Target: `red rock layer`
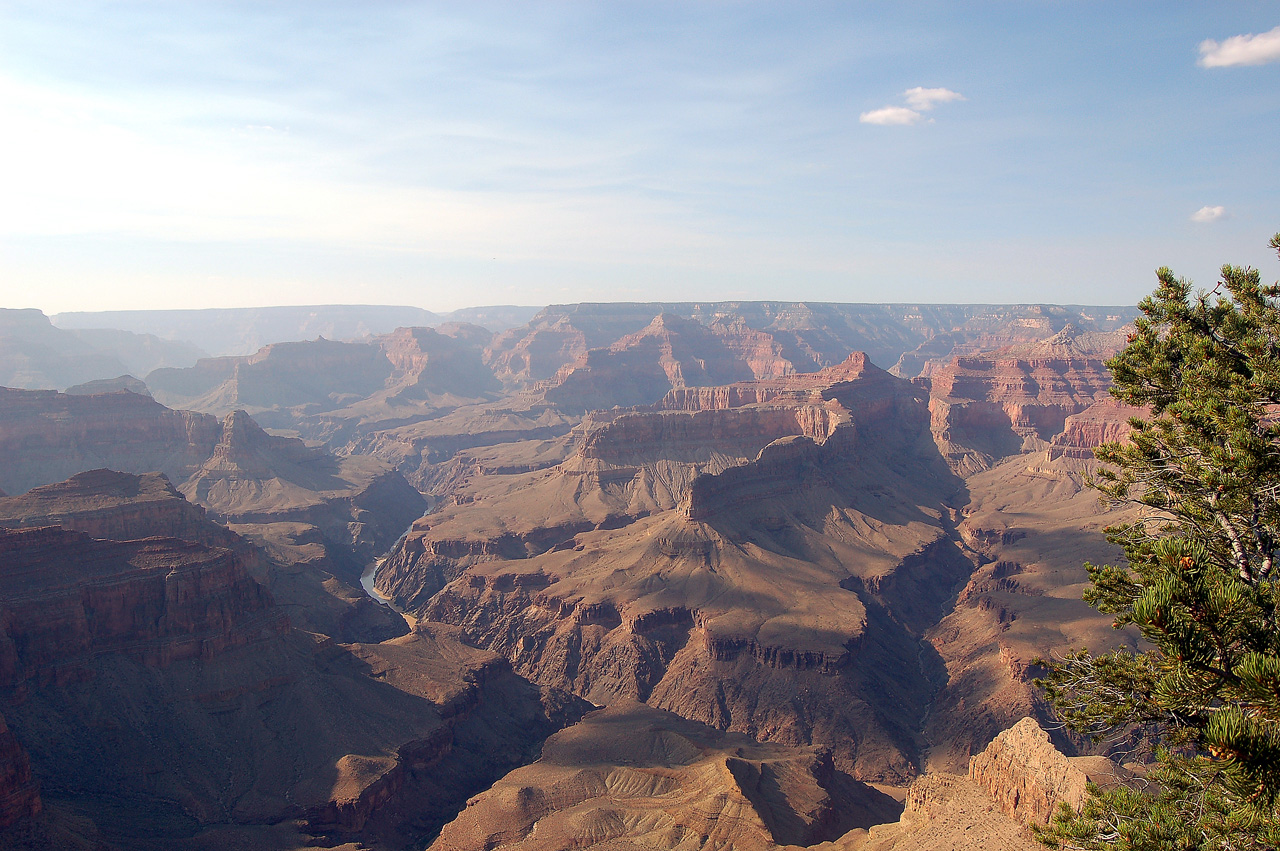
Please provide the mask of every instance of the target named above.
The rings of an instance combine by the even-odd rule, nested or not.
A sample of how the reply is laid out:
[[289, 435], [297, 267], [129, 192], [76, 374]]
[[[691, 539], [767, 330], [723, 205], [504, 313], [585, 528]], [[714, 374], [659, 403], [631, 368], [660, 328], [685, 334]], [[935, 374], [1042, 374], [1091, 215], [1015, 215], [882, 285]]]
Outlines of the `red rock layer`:
[[101, 540], [57, 527], [0, 531], [0, 686], [11, 688], [29, 681], [60, 681], [73, 676], [97, 654], [122, 653], [149, 665], [164, 666], [181, 659], [209, 658], [230, 647], [286, 632], [289, 625], [263, 589], [248, 574], [234, 553], [180, 540], [157, 538], [125, 542]]
[[1106, 397], [1111, 381], [1105, 364], [1106, 346], [1114, 343], [1113, 335], [1084, 335], [1070, 327], [1045, 340], [983, 354], [956, 357], [944, 367], [934, 370], [927, 382], [930, 386], [931, 428], [940, 447], [956, 471], [967, 474], [986, 468], [999, 459], [1025, 450], [1042, 448], [1065, 430], [1067, 419]]
[[630, 406], [655, 402], [673, 387], [716, 385], [755, 377], [746, 363], [712, 331], [694, 320], [684, 319], [668, 314], [660, 314], [642, 331], [622, 338], [607, 348], [589, 350], [576, 364], [562, 368], [546, 392], [547, 399], [566, 409], [575, 410], [607, 409], [616, 406]]
[[1149, 413], [1146, 409], [1126, 405], [1108, 396], [1102, 396], [1090, 407], [1067, 418], [1062, 433], [1054, 437], [1049, 451], [1050, 457], [1091, 458], [1094, 449], [1104, 443], [1123, 441], [1133, 431], [1129, 421], [1134, 418], [1145, 418]]

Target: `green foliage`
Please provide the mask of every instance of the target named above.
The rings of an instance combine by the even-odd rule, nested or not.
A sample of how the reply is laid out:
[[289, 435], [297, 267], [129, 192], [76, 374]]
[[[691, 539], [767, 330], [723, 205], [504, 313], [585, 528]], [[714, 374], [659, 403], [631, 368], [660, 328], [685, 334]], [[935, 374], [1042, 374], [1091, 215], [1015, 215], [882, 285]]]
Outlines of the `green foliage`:
[[[1071, 653], [1040, 684], [1068, 728], [1097, 738], [1137, 728], [1161, 745], [1156, 764], [1140, 788], [1094, 789], [1080, 814], [1064, 807], [1039, 837], [1049, 847], [1089, 849], [1280, 849], [1280, 587], [1276, 555], [1280, 545], [1280, 285], [1262, 286], [1256, 270], [1226, 266], [1214, 291], [1192, 295], [1189, 283], [1160, 268], [1157, 289], [1139, 305], [1142, 315], [1125, 349], [1110, 362], [1116, 398], [1151, 411], [1147, 419], [1135, 419], [1129, 441], [1100, 446], [1096, 457], [1109, 464], [1095, 483], [1106, 500], [1143, 506], [1142, 520], [1108, 529], [1109, 539], [1123, 549], [1127, 566], [1087, 566], [1092, 584], [1084, 599], [1099, 610], [1114, 615], [1116, 628], [1135, 628], [1152, 648], [1144, 652]], [[1280, 233], [1270, 245], [1280, 251]]]

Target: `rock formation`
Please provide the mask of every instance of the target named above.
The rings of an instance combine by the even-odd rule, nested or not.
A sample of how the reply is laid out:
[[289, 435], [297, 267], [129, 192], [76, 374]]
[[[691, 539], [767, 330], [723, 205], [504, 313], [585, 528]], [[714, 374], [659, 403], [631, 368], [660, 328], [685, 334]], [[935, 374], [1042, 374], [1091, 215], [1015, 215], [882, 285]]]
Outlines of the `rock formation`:
[[[281, 819], [293, 820], [286, 833], [383, 837], [400, 848], [451, 817], [466, 796], [534, 755], [543, 738], [581, 715], [582, 702], [522, 681], [496, 656], [462, 647], [450, 631], [420, 632], [391, 645], [347, 648], [290, 628], [284, 615], [232, 551], [173, 538], [130, 538], [157, 519], [145, 515], [121, 528], [99, 510], [78, 514], [130, 539], [109, 540], [55, 526], [0, 530], [0, 691], [13, 737], [0, 730], [0, 789], [13, 820], [36, 817], [40, 799], [22, 756], [24, 748], [45, 795], [59, 804], [33, 836], [64, 832], [68, 800], [114, 843], [128, 837], [141, 816], [147, 842], [170, 848], [218, 847], [230, 831], [244, 847], [276, 847]], [[99, 472], [61, 489], [84, 502], [93, 481], [118, 490], [139, 478]], [[56, 502], [48, 491], [26, 500]]]
[[[234, 524], [238, 533], [265, 548], [270, 564], [242, 552], [254, 574], [272, 589], [297, 625], [347, 640], [386, 638], [406, 630], [400, 618], [368, 599], [358, 585], [362, 569], [388, 548], [426, 506], [424, 499], [386, 464], [370, 458], [338, 458], [299, 440], [269, 436], [242, 412], [231, 414], [223, 424], [205, 414], [170, 410], [149, 398], [128, 392], [86, 396], [0, 388], [0, 479], [6, 491], [17, 494], [82, 471], [105, 467], [136, 473], [159, 470], [219, 522]], [[152, 483], [131, 493], [113, 491], [117, 505], [133, 500], [130, 512], [153, 511], [173, 496], [167, 484], [157, 489]], [[157, 533], [182, 537], [192, 533], [189, 521], [178, 516], [191, 507], [170, 505], [171, 513], [158, 520]], [[34, 504], [16, 503], [7, 516], [47, 516], [49, 509], [36, 494]], [[68, 500], [82, 484], [73, 483], [50, 498]], [[81, 513], [92, 506], [82, 502], [74, 510]], [[221, 547], [228, 544], [195, 538]]]
[[[603, 702], [635, 698], [717, 727], [787, 744], [827, 743], [835, 749], [836, 763], [862, 778], [905, 778], [916, 772], [916, 722], [934, 690], [915, 637], [972, 569], [935, 507], [957, 487], [928, 438], [926, 402], [918, 390], [857, 356], [820, 374], [740, 384], [701, 395], [676, 391], [653, 410], [625, 412], [588, 424], [573, 455], [553, 468], [512, 474], [476, 475], [456, 489], [453, 503], [419, 521], [378, 575], [378, 587], [405, 607], [430, 619], [461, 624], [468, 640], [503, 653], [524, 676]], [[791, 699], [797, 690], [807, 695], [803, 711]]]
[[1025, 718], [1014, 726], [998, 735], [983, 752], [971, 757], [968, 776], [990, 795], [1003, 813], [1026, 824], [1047, 824], [1061, 801], [1078, 811], [1084, 803], [1089, 776], [1053, 746], [1048, 736], [1032, 718]]
[[128, 374], [124, 374], [113, 378], [98, 379], [65, 388], [64, 392], [70, 395], [98, 395], [106, 393], [129, 392], [149, 396], [150, 392], [144, 382]]
[[547, 399], [568, 410], [583, 411], [654, 403], [674, 387], [723, 385], [737, 380], [775, 376], [795, 369], [777, 357], [755, 361], [763, 374], [753, 372], [749, 363], [730, 347], [721, 335], [694, 320], [661, 312], [642, 330], [623, 337], [607, 347], [588, 350], [574, 366], [562, 367], [546, 393]]
[[1071, 324], [1088, 334], [1112, 332], [1137, 315], [1132, 307], [1106, 308], [1036, 305], [933, 305], [758, 302], [715, 302], [707, 303], [633, 303], [554, 305], [544, 309], [524, 326], [496, 334], [484, 357], [496, 376], [508, 387], [526, 387], [531, 383], [553, 379], [561, 369], [586, 362], [589, 350], [608, 349], [630, 335], [638, 335], [660, 315], [699, 322], [713, 333], [734, 358], [748, 365], [756, 377], [814, 371], [839, 363], [852, 351], [866, 351], [875, 364], [894, 367], [895, 374], [908, 379], [926, 373], [932, 361], [950, 361], [955, 355], [1041, 341]]
[[514, 771], [473, 800], [430, 847], [435, 851], [468, 851], [479, 848], [557, 851], [564, 848], [655, 849], [776, 849], [780, 844], [809, 846], [894, 817], [899, 809], [892, 799], [838, 772], [822, 749], [762, 745], [743, 735], [725, 733], [640, 704], [623, 702], [590, 715], [586, 720], [549, 738], [537, 763]]
[[103, 540], [57, 527], [0, 531], [0, 549], [6, 566], [0, 578], [0, 624], [0, 689], [19, 690], [31, 681], [58, 683], [76, 680], [97, 655], [122, 653], [146, 665], [165, 666], [184, 659], [203, 658], [287, 631], [287, 621], [233, 552], [174, 539], [155, 538], [120, 542]]
[[404, 328], [364, 341], [339, 342], [321, 337], [312, 341], [273, 343], [250, 355], [203, 359], [190, 368], [158, 370], [147, 375], [147, 385], [164, 403], [224, 415], [239, 408], [248, 411], [268, 425], [297, 428], [309, 436], [329, 438], [348, 421], [398, 422], [467, 400], [482, 398], [498, 386], [491, 373], [481, 362], [481, 351], [492, 335], [478, 326], [456, 324], [431, 328]]
[[1064, 456], [1079, 459], [1093, 458], [1093, 450], [1103, 443], [1123, 441], [1132, 432], [1131, 419], [1145, 417], [1148, 412], [1143, 409], [1123, 404], [1107, 395], [1096, 400], [1094, 404], [1079, 413], [1067, 417], [1062, 432], [1053, 438], [1049, 454], [1051, 460]]
[[77, 396], [54, 392], [0, 388], [0, 489], [17, 495], [35, 486], [57, 482], [84, 470], [107, 468], [133, 472], [162, 471], [174, 482], [183, 482], [209, 457], [221, 434], [217, 420], [205, 414], [171, 410], [145, 396], [132, 393]]
[[117, 539], [157, 537], [171, 537], [235, 551], [247, 562], [261, 557], [245, 541], [224, 527], [209, 520], [204, 509], [187, 501], [162, 473], [133, 474], [100, 469], [77, 474], [66, 481], [40, 487], [18, 496], [0, 498], [0, 527], [14, 528], [56, 526], [83, 532], [95, 538]]
[[[193, 501], [205, 506], [217, 520], [236, 526], [244, 534], [270, 542], [276, 524], [310, 527], [321, 537], [343, 545], [347, 551], [333, 557], [342, 569], [357, 578], [363, 567], [388, 548], [406, 527], [426, 509], [425, 500], [388, 466], [371, 458], [333, 456], [296, 438], [283, 438], [267, 434], [243, 411], [235, 411], [224, 419], [220, 438], [209, 458], [179, 488]], [[294, 538], [307, 536], [308, 530], [289, 529]]]
[[[1111, 382], [1104, 360], [1124, 343], [1114, 335], [1085, 335], [1070, 325], [1044, 341], [999, 349], [994, 352], [956, 357], [929, 375], [932, 428], [942, 450], [958, 473], [971, 473], [989, 466], [1000, 458], [1030, 450], [1040, 449], [1064, 431], [1066, 420], [1105, 398]], [[1100, 349], [1108, 340], [1118, 343], [1114, 349]]]

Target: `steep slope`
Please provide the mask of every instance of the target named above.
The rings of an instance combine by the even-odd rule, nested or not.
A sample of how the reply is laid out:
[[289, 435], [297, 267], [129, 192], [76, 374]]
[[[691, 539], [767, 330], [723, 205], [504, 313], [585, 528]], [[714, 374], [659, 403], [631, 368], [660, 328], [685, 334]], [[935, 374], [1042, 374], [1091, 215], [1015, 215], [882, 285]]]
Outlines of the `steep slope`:
[[31, 820], [40, 814], [43, 806], [39, 791], [39, 785], [32, 774], [29, 755], [0, 715], [0, 830]]
[[[467, 795], [534, 755], [543, 738], [581, 715], [582, 704], [518, 680], [498, 658], [461, 647], [449, 632], [408, 636], [393, 646], [347, 649], [294, 629], [233, 552], [170, 538], [113, 541], [55, 527], [0, 531], [0, 692], [15, 739], [27, 750], [57, 826], [70, 808], [90, 819], [113, 848], [193, 848], [231, 830], [241, 848], [278, 847], [280, 829], [266, 827], [290, 818], [289, 834], [365, 836], [388, 849], [417, 841], [451, 816]], [[8, 749], [13, 804], [34, 817], [20, 758]], [[232, 824], [262, 826], [248, 833]]]
[[1106, 397], [1111, 381], [1104, 361], [1124, 343], [1117, 334], [1086, 334], [1069, 325], [1048, 338], [1028, 344], [1004, 347], [993, 352], [956, 357], [929, 377], [932, 427], [939, 445], [955, 469], [964, 474], [983, 469], [1000, 459], [1024, 451], [1040, 449], [1065, 430], [1066, 420]]
[[514, 474], [476, 475], [458, 487], [453, 504], [420, 520], [378, 574], [378, 587], [402, 605], [431, 619], [461, 624], [468, 640], [501, 652], [526, 676], [603, 702], [634, 698], [705, 723], [786, 744], [827, 743], [835, 749], [836, 763], [862, 778], [906, 778], [916, 772], [917, 726], [934, 688], [916, 637], [973, 567], [952, 539], [942, 502], [958, 488], [932, 446], [923, 395], [857, 356], [823, 373], [702, 391], [673, 391], [656, 410], [624, 412], [588, 424], [573, 455], [554, 468]]
[[[224, 424], [207, 415], [169, 410], [150, 398], [127, 392], [85, 396], [0, 388], [0, 477], [5, 491], [17, 494], [82, 471], [103, 468], [140, 473], [159, 470], [219, 522], [236, 524], [236, 531], [264, 547], [270, 559], [264, 566], [250, 558], [255, 574], [275, 593], [297, 625], [345, 640], [386, 638], [406, 630], [400, 618], [367, 600], [358, 583], [363, 568], [392, 545], [404, 529], [425, 509], [425, 500], [387, 465], [369, 458], [339, 459], [296, 440], [269, 436], [241, 412], [229, 416]], [[187, 535], [178, 520], [162, 534]], [[116, 494], [122, 500], [146, 500], [146, 493]], [[26, 511], [42, 515], [46, 508], [14, 508], [11, 517]]]
[[270, 559], [257, 545], [208, 518], [204, 509], [187, 501], [161, 473], [135, 475], [107, 470], [95, 470], [75, 475], [65, 482], [39, 487], [17, 497], [0, 498], [0, 527], [17, 528], [56, 525], [86, 533], [98, 539], [170, 537], [234, 551], [255, 579], [271, 590], [281, 610], [289, 615], [294, 625], [344, 641], [401, 635], [407, 630], [401, 618], [313, 564], [307, 566]]
[[85, 396], [63, 394], [52, 391], [34, 391], [0, 388], [0, 489], [17, 495], [35, 486], [57, 482], [84, 470], [107, 468], [132, 472], [162, 471], [174, 482], [184, 481], [210, 456], [221, 432], [218, 420], [205, 414], [171, 410], [148, 397], [127, 392]]
[[435, 851], [468, 851], [479, 848], [559, 851], [564, 848], [653, 849], [775, 849], [781, 844], [806, 846], [896, 817], [899, 807], [888, 797], [838, 772], [823, 749], [762, 745], [741, 734], [728, 734], [637, 703], [622, 703], [594, 713], [582, 722], [549, 738], [537, 763], [511, 773], [473, 801], [430, 847]]

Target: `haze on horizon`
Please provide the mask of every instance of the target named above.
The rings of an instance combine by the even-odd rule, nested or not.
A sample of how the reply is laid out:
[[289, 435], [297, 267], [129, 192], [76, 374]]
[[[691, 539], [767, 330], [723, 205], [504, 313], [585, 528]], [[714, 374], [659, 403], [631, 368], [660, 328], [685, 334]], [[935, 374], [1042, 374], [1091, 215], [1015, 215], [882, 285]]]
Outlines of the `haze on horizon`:
[[295, 3], [7, 2], [0, 10], [0, 306], [59, 311], [339, 303], [409, 304], [442, 311], [473, 305], [629, 300], [801, 299], [831, 301], [1133, 303], [1152, 288], [1154, 267], [1166, 265], [1208, 287], [1222, 262], [1253, 265], [1275, 278], [1265, 241], [1280, 227], [1280, 174], [1273, 149], [1280, 132], [1280, 12], [1274, 4], [938, 3]]

